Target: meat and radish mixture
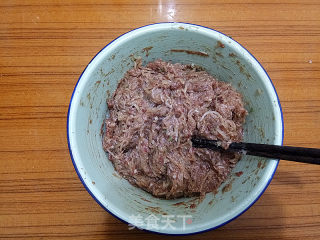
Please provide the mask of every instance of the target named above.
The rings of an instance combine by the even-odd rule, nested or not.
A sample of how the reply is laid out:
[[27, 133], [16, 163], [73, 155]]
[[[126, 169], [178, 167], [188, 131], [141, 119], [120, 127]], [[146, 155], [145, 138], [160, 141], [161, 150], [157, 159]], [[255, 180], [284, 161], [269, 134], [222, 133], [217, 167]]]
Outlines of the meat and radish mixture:
[[241, 141], [243, 134], [243, 125], [247, 112], [244, 107], [241, 95], [227, 83], [219, 81], [206, 72], [192, 65], [174, 64], [158, 60], [144, 66], [139, 63], [132, 69], [128, 71], [121, 81], [111, 99], [107, 102], [110, 116], [105, 121], [106, 131], [103, 138], [103, 147], [109, 154], [109, 158], [118, 173], [132, 184], [141, 188], [155, 196], [169, 199], [185, 196], [204, 195], [208, 192], [213, 192], [226, 180], [230, 172], [240, 158], [239, 154], [212, 151], [205, 149], [192, 148], [191, 136], [194, 135], [214, 140], [222, 140], [226, 145], [232, 141]]

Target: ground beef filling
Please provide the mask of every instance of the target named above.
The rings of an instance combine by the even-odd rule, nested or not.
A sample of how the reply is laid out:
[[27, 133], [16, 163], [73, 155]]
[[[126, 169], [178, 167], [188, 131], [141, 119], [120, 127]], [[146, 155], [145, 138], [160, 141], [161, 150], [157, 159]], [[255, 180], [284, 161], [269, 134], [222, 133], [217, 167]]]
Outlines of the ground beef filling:
[[105, 121], [106, 130], [103, 139], [103, 149], [109, 153], [109, 158], [118, 173], [132, 184], [141, 188], [155, 196], [169, 199], [185, 196], [205, 195], [205, 193], [215, 191], [226, 178], [239, 159], [240, 155], [193, 148], [190, 136], [195, 135], [214, 140], [220, 140], [226, 143], [233, 141], [242, 141], [243, 125], [247, 112], [244, 108], [241, 95], [233, 89], [231, 85], [217, 80], [206, 72], [191, 65], [174, 64], [158, 60], [144, 66], [138, 63], [133, 69], [129, 70], [119, 84], [112, 98], [108, 100], [109, 116]]

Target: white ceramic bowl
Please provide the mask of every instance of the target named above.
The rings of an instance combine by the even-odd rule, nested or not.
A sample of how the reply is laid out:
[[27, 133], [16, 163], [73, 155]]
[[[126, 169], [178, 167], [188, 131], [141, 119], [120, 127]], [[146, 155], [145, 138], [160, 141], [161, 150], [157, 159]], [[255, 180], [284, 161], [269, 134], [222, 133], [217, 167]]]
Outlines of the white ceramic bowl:
[[[280, 103], [273, 85], [266, 72], [255, 58], [244, 48], [238, 43], [224, 34], [208, 28], [196, 25], [183, 23], [160, 23], [142, 27], [129, 32], [117, 38], [101, 50], [91, 61], [81, 75], [74, 89], [69, 108], [67, 124], [68, 141], [70, 153], [75, 169], [86, 189], [99, 204], [110, 213], [125, 222], [153, 232], [169, 234], [191, 234], [205, 231], [219, 227], [229, 222], [247, 210], [263, 193], [272, 179], [278, 164], [278, 160], [266, 160], [261, 158], [245, 156], [235, 167], [229, 179], [221, 186], [216, 194], [208, 193], [203, 201], [198, 203], [196, 198], [185, 198], [173, 200], [165, 200], [156, 198], [144, 191], [131, 185], [117, 175], [112, 164], [103, 150], [101, 142], [101, 127], [107, 112], [106, 100], [116, 88], [118, 82], [124, 75], [127, 70], [133, 67], [133, 58], [141, 56], [144, 63], [160, 58], [166, 61], [178, 62], [188, 64], [192, 63], [203, 67], [214, 76], [223, 81], [230, 82], [244, 97], [246, 108], [249, 112], [245, 125], [244, 142], [267, 143], [281, 145], [283, 138], [283, 123]], [[183, 52], [175, 52], [171, 49], [186, 50], [206, 53], [208, 56]], [[165, 224], [168, 218], [170, 222], [169, 227]]]

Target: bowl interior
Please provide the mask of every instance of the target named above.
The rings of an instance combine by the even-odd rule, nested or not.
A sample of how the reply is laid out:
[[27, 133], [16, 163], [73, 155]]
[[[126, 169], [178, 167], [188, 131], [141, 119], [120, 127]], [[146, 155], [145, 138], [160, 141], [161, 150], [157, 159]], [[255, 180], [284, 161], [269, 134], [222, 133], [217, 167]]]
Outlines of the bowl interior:
[[[76, 169], [80, 177], [89, 191], [100, 204], [110, 212], [123, 220], [132, 224], [137, 224], [137, 217], [145, 223], [139, 227], [157, 232], [175, 234], [182, 234], [193, 233], [210, 229], [221, 225], [236, 217], [249, 207], [262, 193], [272, 178], [278, 162], [277, 160], [265, 160], [261, 158], [244, 156], [234, 169], [231, 176], [219, 189], [217, 193], [208, 193], [203, 201], [199, 202], [197, 198], [184, 198], [173, 200], [165, 200], [156, 198], [145, 192], [131, 185], [117, 174], [102, 147], [102, 140], [103, 122], [107, 113], [106, 99], [110, 97], [127, 70], [133, 67], [135, 58], [142, 57], [144, 64], [159, 58], [168, 61], [199, 65], [219, 80], [229, 82], [244, 96], [245, 106], [249, 113], [245, 124], [244, 141], [259, 143], [282, 144], [282, 120], [281, 109], [274, 89], [266, 73], [256, 60], [243, 48], [237, 43], [221, 33], [196, 25], [177, 23], [164, 23], [143, 27], [130, 32], [116, 39], [101, 51], [90, 63], [80, 78], [74, 92], [69, 111], [68, 122], [68, 131], [70, 150]], [[163, 223], [168, 217], [174, 222], [170, 223], [174, 228]], [[155, 218], [157, 225], [150, 225], [150, 218]]]

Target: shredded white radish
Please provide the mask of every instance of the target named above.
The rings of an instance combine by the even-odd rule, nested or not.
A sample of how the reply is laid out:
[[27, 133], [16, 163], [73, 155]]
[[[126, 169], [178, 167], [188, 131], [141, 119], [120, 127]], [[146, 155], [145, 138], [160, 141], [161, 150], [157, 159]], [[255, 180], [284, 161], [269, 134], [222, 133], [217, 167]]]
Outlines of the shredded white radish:
[[159, 60], [150, 63], [146, 66], [141, 65], [142, 59], [138, 59], [133, 69], [129, 70], [119, 84], [112, 98], [108, 100], [109, 116], [105, 121], [106, 129], [103, 138], [103, 147], [109, 154], [109, 158], [118, 173], [132, 184], [149, 192], [155, 196], [169, 198], [198, 195], [203, 197], [205, 193], [215, 191], [226, 178], [240, 157], [239, 155], [226, 154], [205, 149], [192, 148], [191, 136], [195, 135], [207, 138], [220, 140], [222, 147], [227, 148], [231, 142], [242, 140], [242, 126], [247, 113], [243, 106], [241, 95], [234, 90], [230, 85], [216, 80], [205, 71], [201, 71], [195, 66], [169, 63]]

